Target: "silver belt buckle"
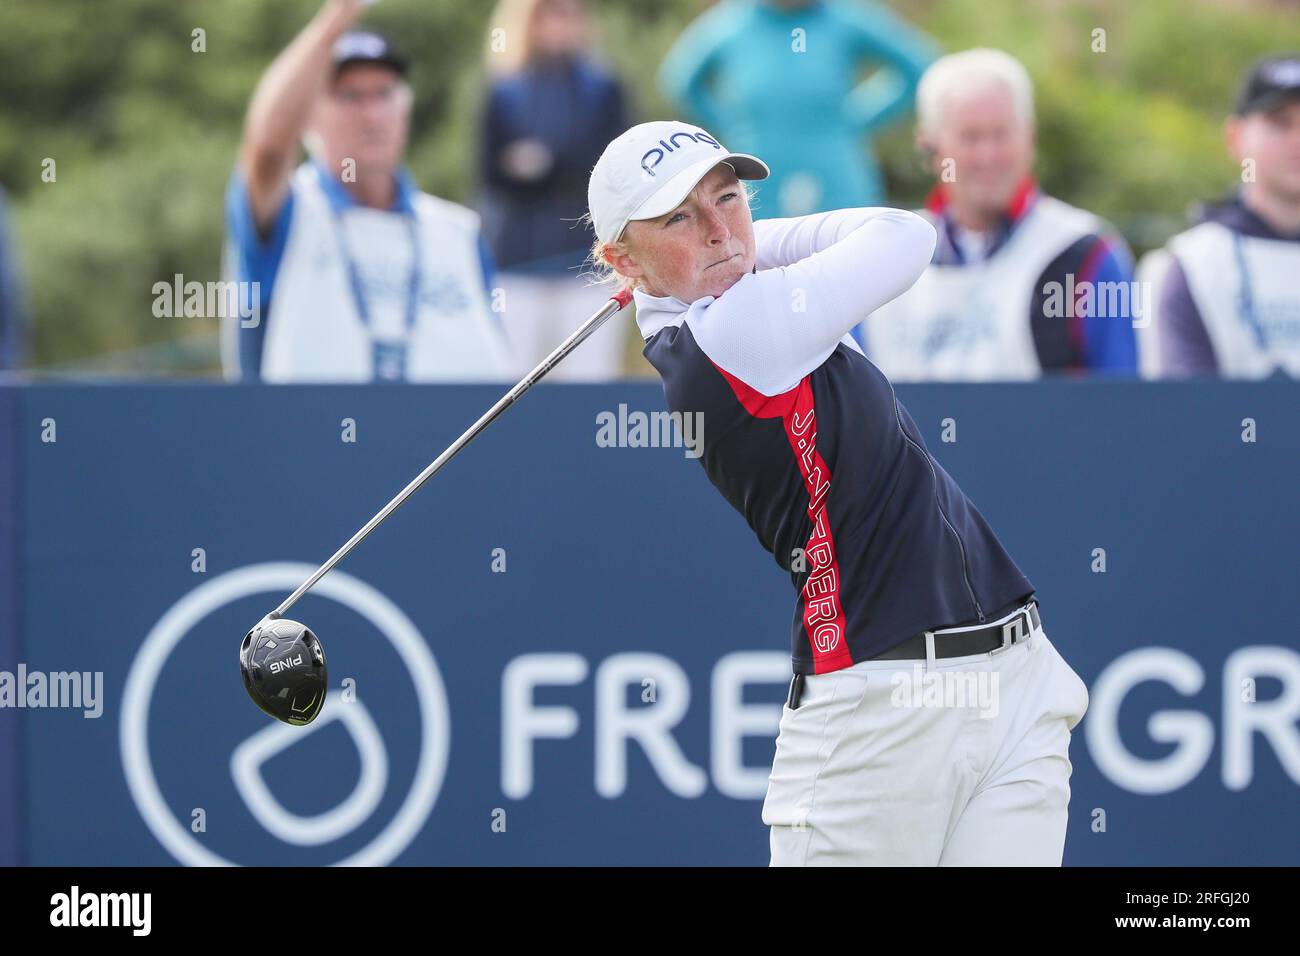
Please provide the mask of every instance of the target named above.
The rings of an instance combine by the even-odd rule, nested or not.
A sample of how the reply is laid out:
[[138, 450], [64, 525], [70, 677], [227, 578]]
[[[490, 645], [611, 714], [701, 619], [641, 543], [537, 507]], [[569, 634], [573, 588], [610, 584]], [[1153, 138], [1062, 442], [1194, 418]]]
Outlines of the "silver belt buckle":
[[1019, 610], [1013, 618], [1002, 625], [1002, 645], [989, 652], [990, 656], [1003, 652], [1015, 644], [1025, 640], [1028, 635], [1026, 625], [1027, 611]]

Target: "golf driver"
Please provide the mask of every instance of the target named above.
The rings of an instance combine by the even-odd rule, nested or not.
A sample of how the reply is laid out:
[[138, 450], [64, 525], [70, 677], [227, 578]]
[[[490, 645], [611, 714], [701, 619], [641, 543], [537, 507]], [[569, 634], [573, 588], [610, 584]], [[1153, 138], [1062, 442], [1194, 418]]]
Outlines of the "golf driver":
[[517, 383], [375, 515], [274, 610], [269, 613], [247, 633], [240, 645], [240, 666], [243, 682], [254, 703], [270, 716], [293, 725], [307, 725], [322, 711], [327, 689], [327, 671], [324, 650], [318, 637], [305, 625], [282, 616], [327, 573], [495, 419], [633, 298], [630, 290], [621, 290]]

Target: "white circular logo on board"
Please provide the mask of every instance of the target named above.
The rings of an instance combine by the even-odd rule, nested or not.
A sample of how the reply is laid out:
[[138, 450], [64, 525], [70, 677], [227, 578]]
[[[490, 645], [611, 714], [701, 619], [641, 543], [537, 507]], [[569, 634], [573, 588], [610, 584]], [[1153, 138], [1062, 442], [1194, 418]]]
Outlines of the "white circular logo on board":
[[[230, 765], [236, 786], [255, 818], [276, 837], [298, 845], [315, 845], [346, 835], [362, 823], [378, 805], [387, 781], [387, 757], [382, 738], [368, 712], [356, 700], [344, 707], [328, 705], [314, 723], [300, 729], [276, 723], [257, 732], [236, 748]], [[281, 562], [253, 565], [230, 571], [192, 590], [168, 610], [153, 627], [138, 652], [126, 680], [118, 735], [127, 785], [142, 818], [160, 843], [181, 863], [196, 866], [237, 865], [207, 848], [175, 817], [162, 797], [149, 754], [148, 718], [155, 685], [171, 653], [196, 624], [213, 611], [236, 600], [258, 593], [293, 590], [317, 569], [309, 564]], [[410, 845], [433, 809], [445, 774], [450, 740], [448, 701], [442, 679], [428, 645], [410, 619], [386, 596], [358, 579], [335, 570], [315, 584], [313, 593], [339, 602], [368, 620], [388, 639], [411, 674], [420, 712], [421, 746], [412, 785], [396, 815], [371, 842], [334, 866], [382, 866], [391, 862]], [[274, 799], [257, 769], [266, 759], [332, 720], [340, 721], [354, 739], [361, 757], [361, 776], [352, 794], [335, 808], [310, 819], [291, 814]]]

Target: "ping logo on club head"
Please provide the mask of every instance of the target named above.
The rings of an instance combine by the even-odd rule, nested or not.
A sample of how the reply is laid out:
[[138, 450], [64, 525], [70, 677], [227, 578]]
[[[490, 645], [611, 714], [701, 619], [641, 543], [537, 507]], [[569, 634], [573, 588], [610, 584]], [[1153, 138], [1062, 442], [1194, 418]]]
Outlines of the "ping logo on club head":
[[282, 661], [270, 661], [269, 668], [272, 674], [277, 674], [288, 670], [292, 667], [303, 663], [303, 656], [300, 654], [292, 658], [288, 658]]
[[[658, 147], [651, 148], [641, 157], [641, 169], [650, 176], [655, 176], [654, 170], [665, 158], [667, 154], [671, 153], [683, 147], [678, 142], [679, 138], [684, 138], [691, 143], [703, 143], [717, 150], [722, 150], [721, 145], [709, 135], [704, 133], [693, 133], [683, 130], [673, 134], [666, 141], [661, 139]], [[653, 162], [646, 165], [651, 156], [656, 156]]]

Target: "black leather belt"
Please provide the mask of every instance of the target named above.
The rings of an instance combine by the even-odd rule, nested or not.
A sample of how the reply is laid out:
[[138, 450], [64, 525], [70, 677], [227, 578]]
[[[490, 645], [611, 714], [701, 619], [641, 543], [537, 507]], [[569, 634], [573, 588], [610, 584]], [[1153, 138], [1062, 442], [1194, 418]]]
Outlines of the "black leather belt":
[[[975, 655], [1003, 650], [1028, 638], [1041, 624], [1036, 601], [1031, 602], [1002, 624], [993, 624], [967, 629], [934, 631], [934, 655], [936, 659], [950, 658]], [[927, 659], [926, 634], [922, 632], [871, 658], [872, 660]]]
[[[1027, 604], [1003, 622], [968, 628], [939, 630], [933, 632], [935, 660], [998, 652], [1025, 641], [1042, 625], [1036, 600], [1030, 600]], [[874, 660], [927, 660], [926, 632], [922, 632], [869, 659]], [[804, 686], [804, 674], [796, 673], [792, 679], [787, 698], [787, 705], [792, 709], [798, 709]]]

